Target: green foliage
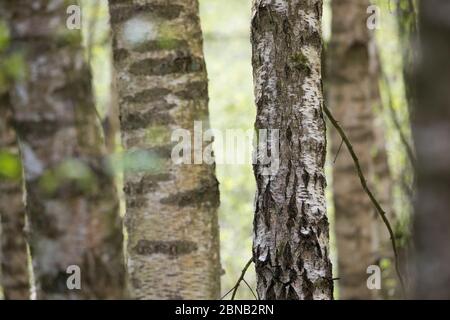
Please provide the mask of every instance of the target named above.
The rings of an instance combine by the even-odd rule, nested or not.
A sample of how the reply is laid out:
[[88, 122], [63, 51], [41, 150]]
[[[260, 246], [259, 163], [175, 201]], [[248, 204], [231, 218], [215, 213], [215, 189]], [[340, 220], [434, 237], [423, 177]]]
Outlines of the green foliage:
[[21, 162], [19, 157], [17, 154], [13, 154], [5, 150], [0, 150], [0, 179], [12, 179], [17, 180], [21, 178], [22, 170]]
[[4, 93], [8, 88], [12, 81], [23, 79], [25, 74], [25, 70], [24, 59], [20, 53], [11, 53], [7, 52], [9, 45], [9, 33], [8, 28], [4, 21], [0, 21], [0, 94]]
[[77, 159], [67, 159], [57, 166], [57, 167], [47, 171], [43, 174], [39, 181], [39, 185], [42, 191], [47, 194], [51, 194], [55, 192], [60, 188], [69, 183], [73, 184], [81, 191], [87, 193], [93, 192], [97, 186], [96, 183], [96, 179], [88, 165]]
[[9, 45], [9, 33], [8, 28], [5, 22], [4, 21], [0, 21], [0, 52], [4, 51]]

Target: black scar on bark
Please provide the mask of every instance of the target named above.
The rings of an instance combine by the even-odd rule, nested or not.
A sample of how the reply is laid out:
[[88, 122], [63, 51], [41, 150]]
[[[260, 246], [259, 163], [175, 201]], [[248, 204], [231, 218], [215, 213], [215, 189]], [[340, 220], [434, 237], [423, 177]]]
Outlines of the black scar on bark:
[[147, 256], [155, 254], [162, 254], [172, 256], [174, 257], [189, 254], [193, 252], [198, 250], [197, 244], [191, 241], [182, 240], [166, 241], [153, 241], [141, 239], [133, 249], [137, 254]]
[[155, 113], [152, 109], [148, 111], [129, 113], [122, 114], [120, 117], [122, 130], [135, 130], [144, 128], [148, 128], [149, 126], [158, 125], [169, 125], [174, 123], [174, 119], [172, 118], [170, 114], [166, 113], [158, 112]]
[[196, 81], [187, 84], [185, 89], [177, 92], [175, 94], [179, 97], [186, 100], [195, 100], [203, 98], [207, 98], [208, 92], [208, 83], [205, 81]]
[[[165, 20], [171, 20], [175, 19], [179, 17], [183, 9], [183, 7], [179, 5], [157, 5], [153, 4], [137, 5], [133, 5], [132, 2], [118, 1], [111, 1], [110, 10], [110, 18], [112, 24], [116, 24], [127, 20], [137, 15], [142, 14], [150, 14], [154, 16], [159, 17]], [[129, 5], [115, 6], [120, 3], [121, 4], [131, 4]]]
[[302, 179], [306, 188], [308, 187], [310, 178], [310, 175], [305, 169], [303, 170]]
[[186, 191], [181, 192], [171, 195], [160, 200], [160, 204], [175, 205], [180, 207], [193, 206], [200, 204], [204, 204], [206, 203], [214, 207], [218, 207], [220, 203], [219, 197], [218, 184], [217, 180], [215, 179], [214, 183], [203, 183], [197, 188]]
[[142, 177], [136, 182], [127, 182], [124, 187], [124, 192], [129, 195], [146, 193], [148, 191], [154, 191], [159, 183], [157, 182], [166, 181], [172, 179], [172, 175], [165, 173], [161, 173], [159, 174], [147, 174]]
[[113, 51], [113, 58], [115, 62], [120, 62], [127, 58], [129, 56], [129, 52], [125, 49], [116, 49], [114, 50]]
[[147, 89], [139, 92], [132, 96], [130, 95], [123, 98], [124, 102], [137, 103], [145, 103], [157, 101], [162, 99], [170, 93], [171, 93], [171, 90], [164, 88], [153, 88], [151, 89]]
[[188, 42], [186, 40], [171, 38], [161, 38], [163, 39], [148, 41], [140, 44], [132, 49], [133, 51], [141, 53], [163, 50], [173, 50], [177, 49], [188, 50], [189, 46]]
[[177, 73], [187, 73], [200, 72], [204, 70], [204, 62], [201, 58], [195, 57], [191, 55], [172, 55], [167, 57], [161, 58], [152, 58], [146, 59], [136, 62], [130, 66], [129, 73], [140, 76], [146, 75], [151, 76], [159, 76]]

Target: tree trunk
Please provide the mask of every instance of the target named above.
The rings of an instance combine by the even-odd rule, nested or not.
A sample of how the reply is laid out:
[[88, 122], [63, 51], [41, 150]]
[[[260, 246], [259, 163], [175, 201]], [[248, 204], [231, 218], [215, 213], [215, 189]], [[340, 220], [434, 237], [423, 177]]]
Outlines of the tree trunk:
[[[332, 36], [330, 44], [330, 85], [329, 89], [330, 97], [330, 106], [335, 117], [346, 133], [359, 159], [364, 175], [368, 179], [371, 172], [372, 160], [371, 150], [374, 146], [375, 140], [373, 129], [373, 115], [371, 91], [371, 77], [369, 71], [369, 49], [370, 35], [366, 25], [368, 0], [332, 1]], [[338, 254], [339, 286], [340, 299], [370, 299], [374, 297], [374, 293], [368, 289], [366, 282], [368, 276], [366, 272], [368, 266], [377, 263], [373, 253], [373, 241], [375, 212], [369, 198], [361, 186], [358, 176], [354, 168], [354, 164], [347, 149], [342, 148], [334, 164], [333, 177], [333, 190], [335, 206], [335, 225]], [[333, 154], [337, 153], [342, 140], [335, 130], [331, 132]]]
[[[393, 204], [393, 179], [389, 165], [386, 141], [386, 129], [380, 87], [381, 73], [378, 49], [373, 33], [369, 45], [369, 59], [370, 91], [371, 107], [374, 114], [373, 132], [374, 136], [374, 145], [369, 147], [372, 154], [373, 163], [371, 175], [373, 183], [373, 189], [376, 193], [377, 199], [382, 207], [385, 211], [390, 223], [394, 226], [396, 222], [396, 217]], [[383, 275], [381, 291], [377, 292], [373, 291], [374, 297], [386, 299], [394, 296], [396, 286], [391, 284], [395, 281], [396, 276], [394, 266], [394, 256], [389, 233], [383, 221], [375, 214], [372, 219], [373, 240], [372, 245], [374, 260], [379, 264], [384, 258], [390, 261], [390, 268], [383, 270]]]
[[4, 298], [9, 300], [16, 299], [25, 300], [30, 298], [30, 284], [28, 268], [28, 258], [27, 247], [24, 228], [25, 222], [25, 207], [23, 202], [22, 185], [22, 172], [19, 152], [15, 133], [11, 123], [12, 117], [10, 108], [8, 95], [3, 95], [0, 99], [0, 152], [2, 168], [0, 171], [0, 210], [1, 228], [0, 232], [1, 254], [0, 258], [1, 264], [1, 285], [3, 289]]
[[416, 262], [417, 272], [415, 297], [425, 299], [450, 299], [450, 166], [450, 59], [450, 26], [448, 18], [450, 14], [450, 3], [446, 0], [428, 0], [420, 2], [419, 11], [419, 16], [421, 43], [421, 62], [418, 72], [418, 105], [413, 111], [413, 134], [417, 155], [417, 194], [415, 203], [414, 228], [414, 240], [416, 251]]
[[[27, 210], [30, 226], [30, 245], [38, 299], [93, 299], [122, 298], [124, 293], [124, 270], [122, 244], [123, 237], [115, 187], [105, 159], [104, 147], [92, 97], [90, 71], [83, 59], [83, 50], [81, 46], [81, 34], [79, 30], [70, 30], [66, 27], [67, 7], [64, 1], [21, 0], [3, 2], [10, 25], [13, 50], [23, 53], [26, 67], [26, 77], [15, 84], [12, 96], [15, 125], [19, 136], [27, 193]], [[77, 271], [72, 271], [72, 265], [79, 266], [81, 273], [81, 289], [70, 289], [77, 282], [69, 276], [77, 277]]]
[[[176, 0], [172, 1], [150, 0], [137, 2], [110, 0], [110, 12], [114, 38], [113, 43], [114, 57], [119, 93], [119, 104], [123, 147], [127, 151], [125, 165], [126, 225], [128, 236], [127, 252], [132, 294], [137, 299], [217, 299], [220, 293], [220, 266], [218, 220], [219, 194], [214, 165], [201, 164], [177, 165], [171, 160], [171, 133], [178, 128], [187, 128], [193, 137], [194, 121], [203, 121], [203, 129], [208, 127], [208, 105], [207, 78], [197, 0]], [[146, 166], [135, 166], [137, 159], [145, 159]], [[194, 146], [194, 152], [201, 151], [201, 143]]]
[[[256, 0], [253, 5], [252, 20], [253, 69], [257, 110], [256, 129], [279, 129], [279, 170], [271, 175], [264, 175], [265, 165], [259, 162], [254, 166], [257, 188], [255, 207], [253, 254], [257, 275], [257, 291], [261, 299], [332, 299], [333, 284], [329, 256], [329, 236], [324, 193], [326, 182], [324, 172], [326, 145], [325, 125], [322, 112], [321, 61], [322, 42], [321, 31], [322, 1], [276, 0]], [[263, 157], [262, 149], [258, 149], [258, 160]], [[274, 154], [274, 149], [267, 148]]]
[[415, 74], [415, 63], [417, 60], [417, 54], [419, 51], [418, 34], [417, 25], [416, 0], [397, 0], [397, 20], [400, 43], [403, 51], [402, 55], [403, 75], [406, 98], [408, 102], [408, 107], [410, 112], [416, 108], [414, 105], [417, 99], [415, 89], [417, 86]]

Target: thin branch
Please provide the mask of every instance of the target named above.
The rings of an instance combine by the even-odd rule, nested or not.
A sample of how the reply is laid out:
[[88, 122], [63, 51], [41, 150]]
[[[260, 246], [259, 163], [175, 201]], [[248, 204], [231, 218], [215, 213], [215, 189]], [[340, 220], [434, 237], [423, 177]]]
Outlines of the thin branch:
[[327, 106], [324, 103], [323, 107], [324, 111], [328, 118], [336, 129], [340, 135], [349, 151], [352, 158], [362, 186], [366, 192], [376, 209], [379, 215], [383, 221], [389, 233], [393, 250], [395, 261], [395, 268], [402, 290], [404, 296], [405, 294], [405, 288], [402, 276], [400, 272], [399, 263], [398, 253], [394, 233], [391, 226], [386, 214], [379, 203], [375, 198], [373, 194], [369, 188], [366, 180], [364, 176], [357, 157], [349, 140], [342, 128], [338, 123], [331, 113]]
[[254, 291], [249, 284], [245, 279], [244, 277], [242, 280], [247, 286], [251, 292], [255, 299], [255, 300], [259, 300], [257, 296]]
[[341, 149], [343, 144], [344, 140], [342, 139], [338, 149], [335, 156], [333, 163], [334, 164], [335, 164]]
[[[242, 271], [240, 276], [237, 282], [236, 283], [221, 299], [222, 300], [229, 294], [232, 292], [232, 295], [231, 300], [234, 300], [238, 289], [240, 285], [240, 284], [243, 280], [245, 283], [244, 277], [249, 267], [253, 261], [253, 258], [251, 258], [246, 264], [243, 270]], [[252, 291], [253, 293], [253, 290]]]

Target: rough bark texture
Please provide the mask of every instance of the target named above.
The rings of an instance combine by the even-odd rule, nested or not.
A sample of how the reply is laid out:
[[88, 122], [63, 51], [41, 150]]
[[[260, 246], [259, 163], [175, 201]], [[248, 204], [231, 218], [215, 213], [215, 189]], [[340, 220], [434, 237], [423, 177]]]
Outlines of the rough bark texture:
[[[66, 29], [66, 11], [67, 5], [66, 1], [21, 0], [17, 1], [2, 1], [9, 20], [13, 49], [23, 53], [26, 67], [26, 77], [15, 85], [12, 96], [15, 126], [21, 142], [20, 146], [24, 167], [27, 196], [27, 210], [30, 226], [30, 245], [38, 299], [69, 299], [122, 298], [124, 291], [124, 267], [122, 245], [122, 228], [115, 188], [104, 157], [104, 147], [92, 97], [90, 71], [83, 59], [80, 31]], [[81, 269], [81, 290], [69, 290], [67, 286], [67, 267], [75, 264]]]
[[[369, 72], [369, 48], [370, 38], [369, 31], [366, 25], [368, 0], [342, 0], [332, 2], [332, 35], [330, 43], [329, 99], [331, 111], [346, 133], [359, 159], [364, 175], [368, 180], [371, 172], [372, 160], [371, 150], [375, 142], [373, 127], [374, 116], [373, 115], [371, 91], [371, 76]], [[342, 148], [334, 165], [333, 176], [333, 191], [335, 207], [335, 225], [338, 254], [339, 293], [340, 299], [372, 299], [375, 291], [371, 291], [367, 288], [366, 281], [368, 276], [366, 272], [368, 266], [377, 262], [373, 254], [374, 245], [373, 241], [375, 212], [369, 198], [361, 186], [353, 162], [347, 149]], [[336, 132], [332, 131], [331, 137], [333, 154], [337, 154], [341, 139]]]
[[17, 299], [25, 300], [30, 298], [30, 286], [28, 268], [28, 258], [27, 247], [24, 228], [25, 222], [25, 206], [23, 202], [22, 183], [22, 172], [20, 162], [20, 157], [15, 133], [11, 123], [12, 117], [10, 108], [8, 95], [5, 95], [0, 98], [0, 154], [4, 160], [8, 159], [8, 163], [11, 164], [9, 172], [4, 175], [0, 173], [0, 217], [1, 221], [0, 234], [1, 251], [0, 258], [1, 263], [0, 267], [1, 279], [0, 283], [3, 289], [4, 298], [8, 300]]
[[417, 155], [417, 195], [415, 201], [414, 239], [417, 257], [416, 298], [437, 299], [450, 299], [450, 176], [450, 66], [450, 23], [448, 18], [450, 14], [450, 3], [446, 0], [426, 0], [420, 2], [419, 17], [421, 40], [421, 54], [422, 58], [418, 76], [418, 104], [413, 113], [413, 133]]
[[321, 61], [322, 42], [321, 31], [322, 1], [280, 0], [256, 0], [253, 5], [251, 29], [252, 33], [254, 82], [257, 110], [256, 129], [280, 129], [280, 164], [278, 172], [272, 176], [262, 175], [265, 165], [257, 164], [254, 168], [257, 185], [255, 208], [253, 254], [257, 276], [257, 291], [261, 299], [332, 299], [333, 285], [328, 245], [329, 235], [324, 192], [326, 181], [324, 174], [324, 165], [326, 149], [325, 125], [322, 110]]
[[[132, 295], [139, 299], [214, 299], [220, 296], [220, 266], [218, 220], [219, 193], [214, 166], [205, 164], [175, 165], [171, 159], [171, 132], [177, 128], [189, 129], [193, 138], [194, 121], [203, 121], [204, 130], [208, 127], [208, 106], [207, 77], [203, 54], [203, 48], [197, 0], [155, 0], [133, 1], [110, 0], [110, 12], [114, 38], [113, 43], [114, 59], [118, 80], [120, 115], [123, 145], [129, 159], [143, 156], [148, 165], [144, 167], [125, 167], [126, 225], [128, 233], [127, 255]], [[201, 142], [194, 147], [200, 152]]]

